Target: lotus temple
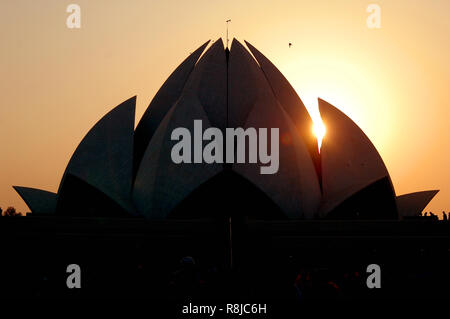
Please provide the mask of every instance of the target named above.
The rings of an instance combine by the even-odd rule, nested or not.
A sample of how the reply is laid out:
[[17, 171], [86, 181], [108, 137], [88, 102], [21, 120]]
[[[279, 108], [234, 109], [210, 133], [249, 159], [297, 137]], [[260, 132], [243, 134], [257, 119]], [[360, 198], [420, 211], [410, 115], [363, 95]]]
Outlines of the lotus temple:
[[[193, 52], [177, 67], [163, 84], [136, 125], [135, 113], [136, 97], [132, 97], [113, 108], [91, 128], [74, 151], [56, 192], [20, 186], [13, 186], [32, 212], [25, 217], [0, 219], [0, 238], [11, 243], [4, 248], [5, 262], [0, 267], [0, 279], [7, 291], [31, 297], [96, 298], [111, 297], [167, 299], [190, 296], [224, 300], [249, 299], [388, 298], [427, 296], [437, 298], [448, 293], [449, 223], [419, 220], [418, 216], [439, 191], [429, 190], [398, 196], [382, 158], [365, 133], [337, 107], [319, 98], [319, 110], [327, 131], [319, 152], [317, 140], [312, 131], [312, 120], [300, 97], [275, 65], [251, 44], [233, 40], [229, 49], [220, 39], [206, 42]], [[279, 170], [273, 174], [260, 174], [260, 164], [239, 161], [220, 163], [175, 163], [170, 156], [175, 142], [171, 137], [176, 128], [185, 128], [195, 135], [195, 120], [202, 120], [203, 129], [218, 128], [222, 133], [228, 128], [279, 128]], [[65, 286], [65, 266], [76, 262], [84, 270], [83, 289], [67, 290]], [[377, 263], [383, 270], [382, 289], [366, 289], [366, 266]], [[194, 272], [199, 280], [186, 285], [181, 274]]]
[[[68, 164], [57, 193], [24, 187], [14, 187], [35, 215], [44, 214], [64, 216], [144, 217], [148, 219], [186, 219], [215, 217], [210, 209], [230, 200], [235, 203], [228, 213], [260, 219], [396, 219], [419, 214], [438, 191], [418, 192], [397, 197], [385, 164], [370, 140], [356, 124], [336, 107], [319, 98], [320, 113], [328, 130], [319, 154], [316, 138], [311, 132], [312, 121], [303, 103], [281, 72], [260, 52], [247, 41], [247, 48], [234, 38], [229, 51], [219, 39], [207, 48], [209, 41], [198, 48], [176, 68], [159, 90], [135, 128], [135, 96], [115, 107], [90, 130], [77, 148]], [[193, 130], [193, 120], [201, 120], [206, 127], [216, 127], [224, 131], [228, 127], [256, 128], [277, 127], [284, 142], [280, 147], [279, 171], [272, 175], [260, 175], [253, 163], [218, 164], [177, 164], [172, 161], [170, 155], [173, 142], [170, 138], [171, 132], [179, 126]], [[249, 202], [261, 208], [251, 210], [239, 202]], [[199, 198], [198, 203], [190, 207], [195, 198]]]

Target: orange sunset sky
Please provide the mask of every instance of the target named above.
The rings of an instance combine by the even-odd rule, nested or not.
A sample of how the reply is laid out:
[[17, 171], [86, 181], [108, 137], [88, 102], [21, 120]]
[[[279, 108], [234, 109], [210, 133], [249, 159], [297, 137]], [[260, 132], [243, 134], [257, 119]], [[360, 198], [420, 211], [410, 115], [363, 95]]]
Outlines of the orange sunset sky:
[[[160, 86], [179, 63], [191, 52], [207, 40], [225, 36], [227, 19], [232, 19], [229, 36], [252, 43], [278, 67], [298, 92], [314, 119], [318, 121], [317, 98], [322, 98], [338, 107], [356, 122], [370, 138], [384, 159], [398, 195], [415, 191], [437, 189], [442, 190], [426, 209], [441, 214], [442, 210], [450, 210], [450, 123], [450, 1], [444, 0], [352, 0], [278, 1], [192, 0], [188, 1], [108, 0], [1, 0], [0, 5], [0, 207], [14, 206], [21, 212], [29, 210], [11, 186], [18, 185], [56, 191], [65, 168], [75, 148], [91, 127], [112, 108], [130, 97], [137, 95], [137, 122]], [[66, 8], [71, 2], [81, 6], [81, 29], [68, 29]], [[365, 23], [369, 14], [366, 9], [373, 2], [381, 7], [381, 29], [369, 29]]]

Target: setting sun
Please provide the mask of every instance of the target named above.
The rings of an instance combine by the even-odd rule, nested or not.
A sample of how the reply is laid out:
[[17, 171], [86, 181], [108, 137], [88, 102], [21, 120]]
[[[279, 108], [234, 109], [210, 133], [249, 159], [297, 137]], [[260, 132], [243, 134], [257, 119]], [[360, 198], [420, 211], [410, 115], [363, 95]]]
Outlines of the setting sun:
[[323, 139], [326, 133], [326, 128], [324, 124], [321, 120], [316, 120], [313, 125], [312, 129], [315, 136], [316, 136], [319, 150], [320, 153], [320, 151]]

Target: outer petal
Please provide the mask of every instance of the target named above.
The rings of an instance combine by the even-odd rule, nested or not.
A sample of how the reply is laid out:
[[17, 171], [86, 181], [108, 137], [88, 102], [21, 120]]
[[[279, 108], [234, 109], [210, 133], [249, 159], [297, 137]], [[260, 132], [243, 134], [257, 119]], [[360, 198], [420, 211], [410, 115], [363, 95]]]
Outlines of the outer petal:
[[440, 190], [432, 190], [430, 191], [426, 191], [416, 192], [402, 195], [396, 197], [400, 217], [418, 216], [429, 203], [435, 196]]
[[54, 214], [56, 210], [57, 194], [51, 192], [38, 189], [25, 187], [13, 186], [13, 187], [22, 198], [28, 206], [33, 214]]
[[[321, 209], [322, 215], [328, 214], [330, 210], [336, 207], [360, 190], [362, 190], [371, 185], [376, 181], [380, 181], [386, 178], [388, 182], [379, 184], [384, 186], [377, 190], [373, 197], [373, 201], [380, 201], [379, 195], [382, 193], [389, 197], [385, 199], [393, 204], [389, 210], [381, 211], [378, 213], [384, 218], [393, 218], [397, 217], [397, 210], [395, 206], [395, 193], [387, 170], [379, 154], [369, 139], [359, 127], [349, 118], [343, 113], [329, 103], [319, 99], [319, 107], [322, 118], [327, 128], [327, 134], [323, 141], [321, 151], [323, 202], [328, 208], [327, 210]], [[365, 204], [370, 207], [370, 202]]]
[[[74, 196], [80, 189], [81, 185], [78, 181], [84, 182], [105, 195], [120, 206], [126, 211], [131, 212], [130, 199], [132, 180], [132, 163], [135, 108], [136, 97], [134, 97], [119, 105], [102, 118], [88, 133], [81, 142], [74, 153], [66, 169], [59, 188], [57, 212], [66, 214], [70, 212], [74, 213], [77, 207], [86, 211], [92, 203], [83, 202], [83, 198]], [[101, 212], [90, 212], [94, 215]]]

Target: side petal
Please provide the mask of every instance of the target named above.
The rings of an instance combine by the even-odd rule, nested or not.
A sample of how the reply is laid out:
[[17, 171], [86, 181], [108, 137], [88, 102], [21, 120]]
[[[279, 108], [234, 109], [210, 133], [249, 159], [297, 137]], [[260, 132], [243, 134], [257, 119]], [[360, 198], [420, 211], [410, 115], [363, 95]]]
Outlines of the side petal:
[[[76, 181], [72, 186], [70, 181], [75, 179], [67, 177], [72, 176], [98, 190], [122, 207], [124, 211], [133, 212], [129, 204], [132, 184], [132, 165], [135, 110], [136, 96], [116, 107], [102, 118], [85, 136], [73, 154], [64, 174], [58, 192], [57, 213], [63, 213], [68, 209], [73, 212], [75, 207], [79, 207], [82, 202], [66, 192], [76, 193], [78, 190], [76, 185], [82, 185]], [[67, 198], [73, 198], [75, 202], [67, 202]]]
[[33, 214], [54, 214], [56, 210], [57, 194], [55, 193], [43, 190], [32, 188], [16, 186], [12, 186], [25, 202]]
[[396, 197], [400, 217], [404, 217], [419, 216], [424, 209], [440, 190], [432, 190], [430, 191], [426, 191], [416, 192], [402, 195]]
[[[395, 192], [386, 167], [381, 157], [376, 149], [369, 139], [359, 127], [348, 117], [334, 106], [319, 98], [319, 109], [324, 123], [327, 128], [327, 134], [323, 141], [320, 155], [321, 155], [322, 178], [323, 200], [330, 209], [321, 211], [323, 215], [329, 214], [330, 210], [336, 207], [353, 195], [371, 185], [386, 178], [387, 182], [380, 182], [380, 185], [385, 185], [381, 188], [376, 187], [377, 193], [381, 192], [387, 196], [386, 201], [393, 203], [389, 209], [379, 213], [385, 218], [397, 218], [397, 211], [395, 203]], [[372, 195], [378, 200], [376, 193]]]

